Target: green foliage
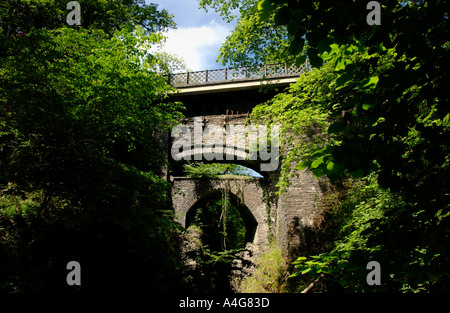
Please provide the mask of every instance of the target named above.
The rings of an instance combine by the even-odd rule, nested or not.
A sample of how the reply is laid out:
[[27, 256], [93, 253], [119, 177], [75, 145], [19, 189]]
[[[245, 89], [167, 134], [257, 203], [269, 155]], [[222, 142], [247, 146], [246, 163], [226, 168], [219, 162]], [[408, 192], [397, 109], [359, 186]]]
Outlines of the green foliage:
[[[416, 186], [424, 176], [414, 169], [420, 168], [430, 173], [448, 163], [448, 126], [429, 126], [420, 120], [431, 113], [435, 121], [443, 121], [448, 113], [446, 106], [449, 101], [444, 82], [449, 80], [448, 71], [443, 70], [442, 63], [448, 58], [449, 50], [445, 48], [448, 41], [448, 1], [432, 3], [417, 1], [404, 2], [391, 0], [382, 10], [383, 22], [381, 27], [367, 27], [365, 3], [336, 4], [328, 1], [309, 1], [302, 3], [283, 1], [261, 0], [259, 7], [260, 16], [263, 21], [269, 12], [275, 14], [279, 25], [287, 25], [290, 37], [300, 38], [304, 36], [308, 43], [307, 54], [314, 66], [320, 67], [323, 61], [331, 63], [337, 76], [334, 81], [337, 86], [331, 113], [335, 122], [329, 132], [339, 136], [340, 142], [333, 146], [331, 156], [318, 167], [320, 174], [327, 174], [326, 169], [329, 163], [340, 164], [340, 172], [347, 171], [357, 177], [381, 168], [380, 185], [398, 190], [408, 186]], [[413, 130], [419, 130], [422, 144], [411, 146], [404, 141]], [[328, 152], [316, 155], [316, 159], [328, 156]], [[434, 153], [418, 153], [425, 149]], [[290, 45], [296, 45], [296, 40], [291, 40]], [[320, 22], [327, 19], [326, 25]], [[288, 27], [295, 24], [299, 27]]]
[[[442, 245], [441, 238], [448, 238], [447, 216], [450, 202], [447, 186], [450, 168], [448, 94], [445, 82], [449, 81], [448, 71], [444, 70], [444, 60], [448, 58], [448, 1], [433, 2], [413, 1], [389, 1], [382, 6], [382, 26], [367, 27], [365, 3], [350, 2], [343, 4], [327, 1], [283, 1], [261, 0], [258, 6], [261, 22], [273, 14], [278, 25], [288, 27], [291, 53], [301, 57], [299, 38], [306, 38], [306, 52], [311, 64], [330, 79], [323, 85], [313, 83], [314, 92], [307, 97], [318, 97], [317, 103], [325, 110], [328, 133], [318, 132], [325, 138], [321, 146], [306, 141], [305, 153], [297, 148], [294, 158], [288, 155], [286, 162], [299, 161], [297, 169], [308, 169], [317, 177], [325, 175], [338, 182], [345, 177], [361, 178], [376, 173], [368, 184], [372, 192], [359, 199], [350, 206], [351, 214], [335, 226], [338, 241], [330, 240], [330, 247], [311, 257], [302, 256], [296, 263], [299, 272], [315, 277], [322, 274], [350, 290], [371, 291], [365, 283], [365, 265], [370, 259], [382, 263], [385, 284], [378, 290], [401, 291], [423, 291], [448, 290], [448, 249]], [[303, 108], [297, 109], [289, 99], [300, 99], [302, 94], [291, 91], [285, 95], [277, 96], [291, 104], [287, 108], [268, 105], [263, 107], [273, 117], [271, 123], [288, 118], [292, 121], [303, 114]], [[305, 129], [294, 127], [296, 136], [304, 136]], [[346, 206], [346, 199], [337, 207]], [[336, 213], [330, 215], [330, 219], [336, 219]], [[257, 109], [255, 115], [263, 116]]]
[[226, 40], [220, 49], [220, 53], [217, 60], [224, 65], [235, 67], [243, 66], [248, 67], [258, 67], [265, 64], [272, 63], [281, 63], [283, 62], [294, 63], [295, 59], [290, 54], [288, 50], [289, 45], [288, 34], [286, 27], [276, 25], [273, 13], [266, 20], [262, 21], [258, 18], [258, 8], [256, 0], [237, 1], [233, 0], [200, 0], [200, 7], [206, 9], [210, 7], [220, 14], [228, 22], [238, 18], [237, 23], [233, 32]]
[[[388, 192], [380, 189], [373, 179], [367, 185], [361, 182], [354, 182], [349, 189], [344, 189], [344, 194], [339, 195], [340, 199], [332, 201], [333, 194], [328, 200], [331, 205], [331, 215], [334, 223], [340, 226], [331, 228], [325, 227], [328, 236], [333, 238], [333, 242], [326, 242], [328, 251], [306, 257], [302, 256], [293, 262], [296, 269], [291, 277], [308, 274], [314, 279], [321, 275], [325, 275], [325, 280], [331, 280], [338, 283], [343, 287], [353, 291], [359, 291], [370, 290], [365, 281], [367, 272], [365, 268], [365, 260], [378, 260], [376, 253], [382, 249], [382, 243], [373, 245], [372, 238], [376, 232], [374, 228], [378, 222], [384, 218], [385, 211], [391, 208], [400, 209], [404, 204]], [[332, 236], [331, 231], [337, 232]]]
[[[99, 15], [89, 23], [89, 13], [85, 12], [81, 27], [65, 27], [66, 12], [57, 11], [68, 3], [56, 1], [3, 1], [0, 7], [0, 81], [0, 259], [0, 292], [42, 293], [79, 292], [107, 292], [120, 286], [127, 286], [127, 291], [166, 291], [183, 287], [178, 275], [180, 269], [178, 225], [173, 220], [169, 210], [170, 185], [160, 177], [161, 166], [166, 162], [158, 134], [176, 124], [182, 105], [165, 101], [168, 92], [172, 89], [155, 69], [160, 60], [148, 53], [148, 49], [162, 40], [162, 36], [151, 31], [165, 28], [164, 23], [143, 28], [134, 25], [157, 21], [166, 14], [151, 11], [156, 6], [145, 6], [140, 1], [105, 1], [80, 2], [83, 9], [90, 8]], [[82, 265], [85, 279], [81, 287], [71, 288], [64, 283], [66, 263], [77, 259]], [[91, 6], [103, 6], [107, 12]]]
[[[295, 268], [290, 278], [305, 275], [315, 280], [320, 274], [325, 291], [347, 291], [370, 292], [376, 291], [403, 292], [435, 291], [448, 289], [447, 249], [443, 246], [449, 235], [446, 229], [448, 221], [448, 210], [435, 213], [427, 212], [416, 204], [407, 202], [397, 195], [378, 186], [375, 176], [363, 181], [355, 181], [329, 196], [326, 201], [330, 208], [329, 217], [322, 230], [322, 247], [317, 254], [299, 257], [293, 264]], [[368, 262], [373, 260], [378, 261], [382, 268], [382, 286], [375, 288], [366, 284], [367, 271], [365, 267]]]
[[280, 131], [281, 135], [281, 144], [282, 154], [284, 155], [280, 180], [278, 185], [281, 191], [285, 190], [289, 183], [289, 178], [296, 174], [291, 172], [291, 164], [297, 164], [299, 170], [309, 166], [311, 156], [314, 155], [328, 143], [333, 142], [331, 138], [325, 134], [329, 123], [329, 104], [334, 92], [334, 88], [330, 86], [330, 82], [335, 76], [329, 65], [322, 70], [316, 70], [303, 74], [296, 83], [291, 85], [286, 93], [281, 93], [266, 103], [256, 106], [252, 112], [252, 119], [258, 123], [275, 124], [281, 125]]
[[228, 176], [249, 176], [250, 174], [248, 169], [242, 166], [235, 164], [213, 163], [208, 163], [196, 162], [191, 164], [190, 163], [183, 165], [184, 170], [187, 177], [200, 178], [205, 177], [215, 177], [227, 175]]
[[149, 157], [138, 166], [143, 170], [156, 170], [161, 163], [161, 150], [145, 148], [156, 144], [155, 134], [159, 130], [167, 129], [180, 116], [177, 112], [180, 106], [162, 103], [165, 95], [170, 89], [166, 84], [164, 78], [145, 69], [154, 61], [142, 48], [157, 40], [157, 36], [143, 37], [141, 42], [138, 37], [122, 33], [110, 38], [100, 31], [74, 30], [66, 28], [55, 31], [34, 30], [24, 38], [16, 39], [16, 43], [24, 52], [31, 48], [33, 52], [13, 54], [3, 60], [2, 74], [1, 101], [4, 108], [1, 116], [8, 122], [2, 130], [18, 143], [12, 147], [14, 151], [14, 159], [6, 165], [5, 172], [9, 175], [14, 175], [23, 187], [51, 189], [51, 193], [70, 192], [84, 186], [86, 172], [95, 164], [106, 164], [112, 160], [128, 163], [139, 154]]
[[196, 209], [195, 215], [191, 225], [194, 225], [200, 229], [202, 233], [202, 240], [204, 247], [210, 249], [210, 251], [224, 251], [242, 249], [245, 247], [245, 236], [246, 230], [245, 225], [239, 212], [235, 206], [231, 202], [225, 195], [223, 198], [209, 201], [202, 206]]
[[286, 271], [286, 262], [279, 247], [277, 247], [275, 243], [272, 243], [268, 250], [259, 257], [256, 261], [256, 270], [248, 277], [241, 282], [240, 288], [239, 292], [248, 293], [278, 293], [283, 291]]
[[[172, 17], [166, 10], [157, 10], [157, 4], [147, 4], [142, 0], [99, 0], [95, 1], [85, 0], [79, 0], [81, 11], [81, 27], [88, 29], [100, 29], [111, 35], [117, 30], [126, 30], [131, 31], [138, 26], [144, 29], [147, 34], [165, 30], [175, 27]], [[66, 8], [69, 1], [63, 0], [4, 0], [0, 5], [0, 9], [1, 23], [0, 28], [3, 34], [14, 35], [19, 32], [28, 33], [33, 29], [57, 29], [66, 26], [66, 17], [69, 12]]]

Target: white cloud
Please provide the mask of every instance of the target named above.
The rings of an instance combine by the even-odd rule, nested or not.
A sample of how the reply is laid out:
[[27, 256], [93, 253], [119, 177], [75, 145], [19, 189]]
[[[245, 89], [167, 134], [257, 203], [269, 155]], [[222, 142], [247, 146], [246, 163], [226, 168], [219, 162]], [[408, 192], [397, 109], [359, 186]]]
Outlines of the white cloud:
[[193, 27], [173, 29], [164, 34], [167, 38], [162, 50], [179, 56], [184, 59], [188, 68], [193, 71], [205, 70], [207, 66], [214, 64], [221, 45], [225, 40], [226, 36], [230, 34], [230, 30], [225, 26], [212, 21], [209, 25], [198, 27]]

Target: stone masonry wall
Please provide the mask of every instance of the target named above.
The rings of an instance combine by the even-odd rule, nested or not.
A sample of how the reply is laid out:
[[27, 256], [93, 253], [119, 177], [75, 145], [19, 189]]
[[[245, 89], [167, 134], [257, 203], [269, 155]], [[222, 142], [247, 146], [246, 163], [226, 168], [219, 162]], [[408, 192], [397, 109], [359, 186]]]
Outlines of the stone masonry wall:
[[[172, 201], [177, 221], [186, 227], [186, 215], [192, 206], [202, 197], [211, 191], [225, 188], [225, 181], [228, 181], [230, 192], [235, 195], [242, 198], [243, 202], [254, 217], [258, 224], [253, 244], [261, 251], [266, 247], [270, 240], [276, 240], [286, 256], [294, 256], [305, 251], [309, 235], [320, 223], [322, 219], [322, 210], [319, 205], [322, 193], [319, 183], [310, 172], [304, 171], [299, 172], [292, 168], [299, 176], [291, 179], [291, 183], [286, 192], [279, 195], [275, 194], [277, 190], [276, 185], [279, 174], [280, 164], [277, 171], [262, 173], [265, 177], [260, 179], [256, 178], [235, 178], [226, 180], [216, 179], [195, 179], [183, 177], [173, 177]], [[198, 117], [197, 121], [202, 120], [202, 127], [210, 125], [218, 125], [222, 131], [224, 147], [226, 145], [225, 130], [226, 125], [245, 125], [247, 116], [231, 116], [221, 115], [215, 116]], [[183, 121], [184, 125], [188, 125], [194, 144], [194, 119], [190, 118]], [[258, 171], [258, 160], [251, 163], [243, 163], [237, 161], [233, 163], [242, 164]], [[242, 149], [238, 149], [238, 139], [235, 139], [234, 156], [238, 155]], [[207, 136], [203, 138], [202, 145], [208, 140]], [[221, 162], [214, 159], [212, 162]]]

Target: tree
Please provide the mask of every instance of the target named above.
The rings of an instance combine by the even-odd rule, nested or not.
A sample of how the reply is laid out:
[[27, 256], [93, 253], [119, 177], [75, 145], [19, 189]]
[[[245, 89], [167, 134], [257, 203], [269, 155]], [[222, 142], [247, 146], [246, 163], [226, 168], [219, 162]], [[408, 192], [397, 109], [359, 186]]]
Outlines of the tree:
[[[126, 28], [131, 30], [138, 25], [148, 33], [161, 31], [175, 27], [172, 17], [166, 10], [157, 10], [158, 5], [152, 3], [146, 4], [144, 0], [101, 0], [97, 1], [79, 0], [81, 8], [81, 27], [85, 28], [100, 29], [111, 35], [117, 30], [122, 30]], [[3, 34], [14, 35], [20, 32], [27, 33], [34, 28], [39, 28], [54, 29], [62, 27], [66, 24], [66, 17], [70, 11], [66, 9], [68, 1], [64, 0], [4, 0], [0, 5], [0, 27]]]
[[[259, 107], [254, 112], [258, 116], [280, 120], [296, 126], [286, 128], [285, 134], [293, 129], [298, 136], [305, 133], [304, 113], [309, 104], [319, 105], [328, 129], [326, 133], [321, 133], [327, 140], [320, 146], [309, 146], [308, 153], [289, 157], [286, 161], [303, 161], [298, 164], [297, 169], [309, 169], [317, 177], [327, 175], [330, 179], [341, 182], [344, 177], [363, 178], [370, 181], [351, 190], [340, 203], [329, 221], [345, 217], [337, 227], [336, 237], [326, 242], [327, 248], [322, 253], [309, 257], [303, 256], [295, 263], [301, 273], [315, 275], [328, 275], [351, 290], [368, 290], [364, 278], [365, 261], [376, 260], [382, 264], [384, 275], [384, 290], [397, 291], [448, 291], [449, 255], [444, 243], [448, 238], [449, 195], [447, 189], [450, 166], [449, 96], [445, 89], [450, 79], [445, 63], [449, 56], [448, 2], [444, 1], [392, 1], [384, 2], [381, 12], [381, 25], [367, 25], [365, 3], [350, 1], [343, 3], [331, 1], [280, 1], [262, 0], [257, 3], [262, 21], [274, 14], [278, 25], [287, 27], [290, 40], [290, 50], [296, 57], [297, 62], [303, 62], [303, 46], [312, 65], [319, 69], [298, 81], [288, 94], [280, 95], [266, 106]], [[354, 200], [358, 188], [371, 192]]]
[[228, 36], [220, 49], [220, 53], [217, 60], [224, 65], [237, 67], [241, 66], [250, 67], [258, 67], [265, 64], [272, 63], [280, 63], [284, 62], [291, 63], [295, 61], [292, 56], [288, 51], [289, 35], [285, 26], [277, 26], [274, 19], [275, 15], [273, 14], [264, 21], [259, 18], [257, 4], [256, 0], [237, 1], [233, 0], [200, 0], [200, 7], [206, 10], [210, 7], [220, 14], [228, 23], [237, 18], [237, 24], [232, 34]]
[[[339, 97], [333, 108], [334, 123], [329, 127], [329, 133], [338, 134], [342, 142], [318, 153], [312, 162], [319, 159], [324, 160], [316, 168], [316, 174], [325, 174], [330, 172], [327, 167], [335, 171], [334, 163], [360, 177], [375, 170], [380, 170], [380, 183], [385, 187], [402, 189], [406, 186], [416, 186], [430, 180], [434, 185], [433, 173], [438, 169], [447, 167], [449, 154], [448, 109], [449, 96], [445, 86], [450, 78], [444, 67], [444, 61], [449, 57], [448, 40], [448, 3], [444, 1], [437, 2], [417, 1], [390, 1], [382, 6], [382, 26], [367, 26], [365, 3], [347, 2], [341, 5], [331, 1], [309, 1], [305, 2], [260, 0], [258, 4], [261, 19], [265, 20], [273, 11], [278, 25], [286, 25], [291, 38], [290, 51], [301, 57], [303, 42], [307, 42], [306, 54], [313, 66], [320, 67], [323, 61], [334, 63], [334, 70], [338, 75], [335, 80]], [[349, 55], [358, 55], [360, 60], [357, 65], [350, 59]], [[413, 138], [414, 144], [406, 143], [406, 137]], [[389, 60], [391, 65], [386, 67], [384, 60]]]
[[157, 12], [144, 10], [143, 2], [106, 1], [90, 2], [94, 5], [118, 5], [132, 16], [133, 28], [122, 27], [118, 21], [128, 21], [128, 16], [107, 17], [111, 12], [79, 27], [68, 27], [63, 19], [58, 25], [60, 14], [55, 1], [8, 1], [1, 4], [0, 35], [2, 43], [0, 55], [0, 187], [0, 256], [2, 263], [0, 270], [0, 290], [8, 292], [51, 292], [74, 291], [70, 286], [61, 286], [60, 281], [64, 282], [66, 263], [75, 260], [81, 264], [83, 281], [78, 291], [95, 292], [125, 286], [128, 291], [177, 289], [179, 262], [177, 227], [167, 209], [170, 187], [161, 177], [161, 167], [166, 162], [160, 138], [161, 132], [168, 131], [181, 115], [181, 103], [166, 103], [167, 93], [172, 90], [163, 76], [154, 70], [161, 60], [148, 52], [150, 47], [159, 43], [163, 37], [152, 30], [164, 27], [164, 23], [143, 29], [138, 24], [156, 21], [162, 16]]

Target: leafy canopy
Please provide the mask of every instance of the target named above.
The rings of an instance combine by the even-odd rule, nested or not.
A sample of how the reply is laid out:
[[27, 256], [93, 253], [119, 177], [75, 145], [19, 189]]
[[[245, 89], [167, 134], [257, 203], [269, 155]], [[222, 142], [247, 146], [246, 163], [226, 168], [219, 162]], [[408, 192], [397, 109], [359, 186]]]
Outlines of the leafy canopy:
[[[147, 3], [143, 0], [99, 0], [95, 1], [85, 0], [79, 0], [81, 11], [81, 25], [83, 28], [100, 29], [111, 35], [117, 30], [122, 30], [126, 28], [130, 31], [138, 25], [147, 33], [162, 31], [176, 26], [171, 15], [165, 10], [158, 10], [158, 4]], [[33, 28], [39, 28], [54, 29], [66, 26], [66, 19], [67, 15], [70, 11], [66, 9], [68, 1], [64, 0], [4, 0], [0, 5], [0, 28], [3, 33], [11, 35], [21, 32], [27, 33]]]
[[[253, 116], [271, 121], [284, 121], [284, 136], [289, 138], [290, 133], [307, 141], [294, 145], [294, 152], [287, 155], [285, 161], [297, 163], [297, 170], [308, 169], [317, 177], [325, 175], [339, 183], [347, 177], [368, 179], [363, 185], [355, 184], [330, 214], [331, 234], [322, 244], [323, 249], [310, 257], [302, 256], [294, 263], [297, 268], [293, 275], [307, 274], [315, 278], [324, 274], [327, 279], [351, 290], [367, 291], [365, 263], [369, 260], [377, 260], [382, 264], [385, 275], [382, 279], [384, 286], [378, 290], [418, 291], [448, 290], [448, 250], [444, 244], [448, 239], [449, 194], [447, 188], [450, 169], [450, 130], [449, 95], [446, 89], [450, 80], [446, 64], [449, 57], [449, 1], [383, 1], [381, 12], [381, 25], [369, 26], [365, 20], [368, 13], [365, 2], [348, 1], [344, 3], [333, 1], [283, 1], [259, 0], [258, 5], [260, 21], [268, 20], [273, 13], [278, 26], [287, 26], [290, 41], [289, 46], [297, 61], [303, 59], [301, 48], [305, 42], [306, 55], [316, 70], [302, 77], [288, 92], [255, 109]], [[311, 138], [308, 126], [314, 124], [323, 126]], [[352, 198], [362, 189], [361, 197]], [[323, 137], [323, 142], [314, 140]]]
[[220, 49], [220, 53], [217, 60], [224, 65], [235, 67], [243, 66], [250, 67], [256, 67], [270, 63], [282, 63], [284, 62], [293, 63], [294, 60], [288, 50], [289, 35], [285, 26], [277, 26], [275, 22], [275, 15], [271, 13], [270, 17], [264, 20], [259, 19], [258, 4], [256, 0], [247, 0], [243, 1], [229, 0], [200, 0], [200, 7], [206, 9], [211, 8], [220, 13], [224, 20], [230, 22], [237, 19], [237, 23], [232, 34], [228, 36]]
[[449, 72], [444, 69], [444, 62], [449, 56], [448, 41], [449, 35], [448, 14], [449, 7], [447, 1], [391, 1], [383, 2], [381, 26], [369, 26], [365, 20], [369, 11], [365, 8], [366, 3], [351, 1], [343, 3], [332, 1], [283, 1], [261, 0], [257, 3], [261, 21], [267, 20], [271, 14], [275, 14], [276, 25], [288, 27], [291, 51], [300, 56], [302, 52], [295, 48], [303, 38], [307, 41], [306, 54], [314, 67], [321, 67], [324, 61], [332, 64], [337, 77], [330, 84], [336, 86], [331, 114], [333, 121], [327, 132], [339, 138], [339, 143], [328, 146], [326, 150], [316, 154], [309, 164], [315, 164], [316, 174], [328, 174], [337, 164], [342, 171], [350, 171], [355, 177], [365, 175], [375, 170], [380, 170], [379, 180], [382, 186], [401, 190], [404, 186], [415, 186], [425, 179], [430, 179], [437, 168], [447, 167], [449, 151], [448, 112], [449, 96], [446, 85], [450, 81]]
[[170, 187], [162, 177], [161, 170], [166, 161], [159, 134], [174, 125], [180, 116], [181, 103], [166, 102], [167, 93], [172, 90], [158, 69], [165, 66], [165, 61], [148, 52], [149, 48], [160, 43], [163, 38], [161, 34], [154, 32], [173, 24], [169, 15], [155, 10], [157, 5], [145, 5], [143, 1], [81, 1], [82, 26], [68, 27], [66, 23], [66, 1], [11, 1], [0, 3], [0, 143], [0, 259], [0, 292], [61, 292], [61, 271], [70, 259], [78, 260], [94, 273], [80, 289], [87, 292], [96, 292], [109, 286], [127, 286], [127, 290], [165, 290], [176, 287], [179, 251], [174, 222], [167, 209]]

